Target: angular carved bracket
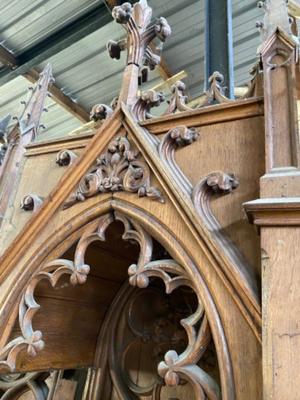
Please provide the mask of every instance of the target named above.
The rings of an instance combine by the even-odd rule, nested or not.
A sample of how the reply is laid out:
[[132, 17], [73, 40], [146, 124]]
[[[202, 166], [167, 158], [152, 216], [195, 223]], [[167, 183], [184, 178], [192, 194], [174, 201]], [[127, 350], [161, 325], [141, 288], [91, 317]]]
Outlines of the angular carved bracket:
[[120, 136], [111, 141], [106, 152], [101, 155], [97, 160], [96, 164], [82, 179], [75, 193], [70, 196], [64, 204], [64, 208], [68, 208], [79, 201], [83, 201], [90, 197], [94, 196], [99, 193], [123, 191], [133, 193], [137, 193], [139, 197], [148, 197], [163, 203], [164, 201], [162, 195], [158, 189], [150, 185], [150, 171], [146, 163], [138, 158], [140, 153], [133, 149], [128, 139], [124, 136]]
[[33, 194], [30, 194], [23, 197], [20, 204], [20, 208], [24, 210], [25, 211], [35, 211], [41, 206], [43, 202], [43, 198], [37, 195]]
[[56, 158], [56, 165], [57, 163], [60, 167], [64, 166], [68, 166], [73, 164], [78, 157], [78, 155], [72, 151], [67, 149], [66, 149], [58, 152]]
[[179, 126], [172, 129], [165, 134], [159, 145], [158, 149], [160, 157], [170, 168], [174, 176], [175, 176], [179, 179], [182, 186], [189, 192], [191, 192], [191, 184], [181, 170], [177, 165], [174, 157], [175, 151], [178, 147], [183, 147], [191, 144], [198, 139], [199, 133], [193, 128], [188, 128], [185, 126]]

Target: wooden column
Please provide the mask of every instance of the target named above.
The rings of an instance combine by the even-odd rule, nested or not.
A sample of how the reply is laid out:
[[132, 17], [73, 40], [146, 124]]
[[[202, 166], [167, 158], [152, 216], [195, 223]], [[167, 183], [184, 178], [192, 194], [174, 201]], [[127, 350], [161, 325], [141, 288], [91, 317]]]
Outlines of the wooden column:
[[263, 373], [264, 399], [281, 400], [285, 399], [294, 400], [299, 399], [300, 385], [299, 359], [300, 343], [300, 253], [299, 245], [300, 241], [300, 181], [299, 158], [299, 139], [297, 121], [295, 68], [296, 62], [297, 46], [290, 29], [286, 4], [286, 0], [269, 0], [264, 3], [266, 11], [265, 21], [262, 25], [263, 41], [260, 51], [264, 72], [265, 118], [265, 149], [266, 171], [260, 182], [260, 199], [245, 204], [245, 208], [251, 222], [259, 226], [261, 238], [263, 333]]

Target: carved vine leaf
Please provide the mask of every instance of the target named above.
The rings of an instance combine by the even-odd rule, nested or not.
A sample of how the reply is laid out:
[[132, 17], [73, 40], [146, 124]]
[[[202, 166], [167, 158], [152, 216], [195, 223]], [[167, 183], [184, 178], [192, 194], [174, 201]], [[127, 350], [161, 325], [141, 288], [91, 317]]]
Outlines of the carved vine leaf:
[[41, 206], [43, 202], [43, 198], [42, 198], [39, 196], [34, 194], [30, 194], [23, 197], [20, 204], [20, 208], [24, 210], [25, 211], [35, 211]]
[[83, 201], [88, 198], [100, 193], [124, 191], [126, 192], [137, 193], [139, 197], [148, 197], [163, 203], [164, 200], [160, 191], [156, 188], [150, 185], [150, 171], [145, 162], [139, 159], [139, 152], [132, 148], [131, 144], [127, 138], [123, 136], [119, 136], [110, 142], [106, 152], [101, 155], [97, 160], [96, 164], [82, 179], [75, 193], [73, 193], [65, 203], [63, 208], [67, 208], [79, 201]]
[[[142, 69], [145, 66], [152, 69], [160, 63], [160, 56], [161, 48], [154, 48], [150, 45], [154, 38], [158, 38], [163, 43], [171, 33], [171, 29], [165, 18], [160, 17], [151, 25], [152, 10], [148, 5], [146, 0], [141, 0], [133, 5], [126, 2], [119, 6], [114, 7], [112, 11], [112, 15], [116, 22], [122, 24], [127, 32], [127, 41], [122, 40], [118, 42], [110, 41], [107, 46], [110, 56], [119, 60], [121, 51], [127, 49], [128, 53], [127, 60], [127, 64], [134, 64], [138, 66]], [[147, 80], [147, 73], [141, 73], [143, 80]]]

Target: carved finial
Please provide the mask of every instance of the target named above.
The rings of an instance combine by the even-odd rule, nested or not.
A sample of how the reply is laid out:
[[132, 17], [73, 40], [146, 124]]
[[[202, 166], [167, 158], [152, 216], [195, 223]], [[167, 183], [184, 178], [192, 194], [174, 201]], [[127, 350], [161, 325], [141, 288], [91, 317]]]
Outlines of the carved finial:
[[38, 209], [42, 204], [43, 203], [43, 199], [40, 197], [34, 194], [31, 194], [24, 196], [23, 199], [22, 199], [19, 207], [25, 211], [34, 211]]
[[132, 111], [138, 121], [142, 121], [143, 120], [152, 118], [150, 111], [152, 107], [158, 107], [165, 99], [163, 92], [157, 92], [154, 90], [150, 89], [150, 90], [142, 92], [138, 100], [134, 106]]
[[209, 90], [206, 93], [207, 98], [206, 99], [205, 105], [211, 104], [215, 102], [223, 103], [232, 102], [233, 100], [226, 97], [225, 94], [225, 90], [226, 88], [222, 86], [224, 79], [223, 75], [220, 72], [216, 71], [209, 77], [209, 82], [210, 86]]
[[60, 166], [68, 166], [72, 164], [78, 157], [76, 153], [67, 149], [63, 150], [61, 150], [61, 151], [57, 153], [56, 160], [56, 164], [58, 164]]
[[179, 111], [188, 111], [192, 109], [186, 105], [187, 103], [187, 97], [185, 94], [186, 86], [183, 81], [179, 81], [175, 82], [171, 87], [171, 98], [169, 102], [169, 106], [165, 114], [174, 113], [178, 110]]
[[95, 122], [101, 120], [103, 120], [107, 118], [112, 115], [113, 111], [110, 107], [104, 104], [96, 104], [98, 105], [94, 105], [90, 113], [90, 119], [94, 120]]
[[161, 17], [157, 19], [151, 25], [152, 10], [148, 5], [146, 0], [141, 0], [133, 5], [129, 3], [125, 3], [119, 6], [114, 7], [112, 14], [113, 18], [124, 27], [127, 32], [126, 46], [124, 41], [120, 42], [109, 41], [108, 48], [110, 55], [114, 58], [119, 59], [121, 51], [127, 48], [127, 67], [125, 71], [123, 85], [120, 97], [120, 101], [127, 103], [128, 105], [132, 105], [136, 102], [138, 82], [139, 76], [144, 81], [148, 76], [147, 71], [143, 69], [146, 66], [152, 69], [160, 62], [160, 57], [161, 47], [154, 48], [150, 46], [152, 41], [157, 37], [163, 43], [172, 32], [165, 18]]
[[168, 109], [167, 108], [166, 114], [173, 113], [177, 111], [191, 111], [195, 108], [199, 108], [210, 105], [216, 102], [221, 103], [229, 103], [235, 100], [230, 99], [225, 96], [225, 89], [222, 85], [224, 78], [222, 74], [216, 71], [210, 76], [209, 81], [209, 89], [198, 99], [195, 107], [193, 108], [187, 105], [187, 97], [185, 94], [186, 85], [181, 81], [176, 82], [171, 88], [171, 96]]

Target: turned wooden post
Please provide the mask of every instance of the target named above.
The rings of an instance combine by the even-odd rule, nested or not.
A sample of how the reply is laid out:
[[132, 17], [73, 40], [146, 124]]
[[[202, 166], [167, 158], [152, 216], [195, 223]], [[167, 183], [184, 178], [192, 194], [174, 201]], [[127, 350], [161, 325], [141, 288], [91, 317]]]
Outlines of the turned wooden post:
[[297, 40], [292, 34], [285, 0], [268, 0], [263, 5], [266, 11], [265, 20], [262, 25], [263, 43], [259, 50], [263, 64], [264, 76], [265, 118], [265, 147], [266, 173], [260, 180], [260, 199], [244, 204], [250, 221], [260, 226], [262, 271], [263, 353], [263, 371], [264, 399], [280, 400], [285, 399], [294, 400], [299, 399], [300, 382], [299, 363], [300, 335], [300, 252], [298, 244], [300, 243], [300, 181], [299, 158], [299, 136], [298, 136], [295, 69], [298, 50]]

